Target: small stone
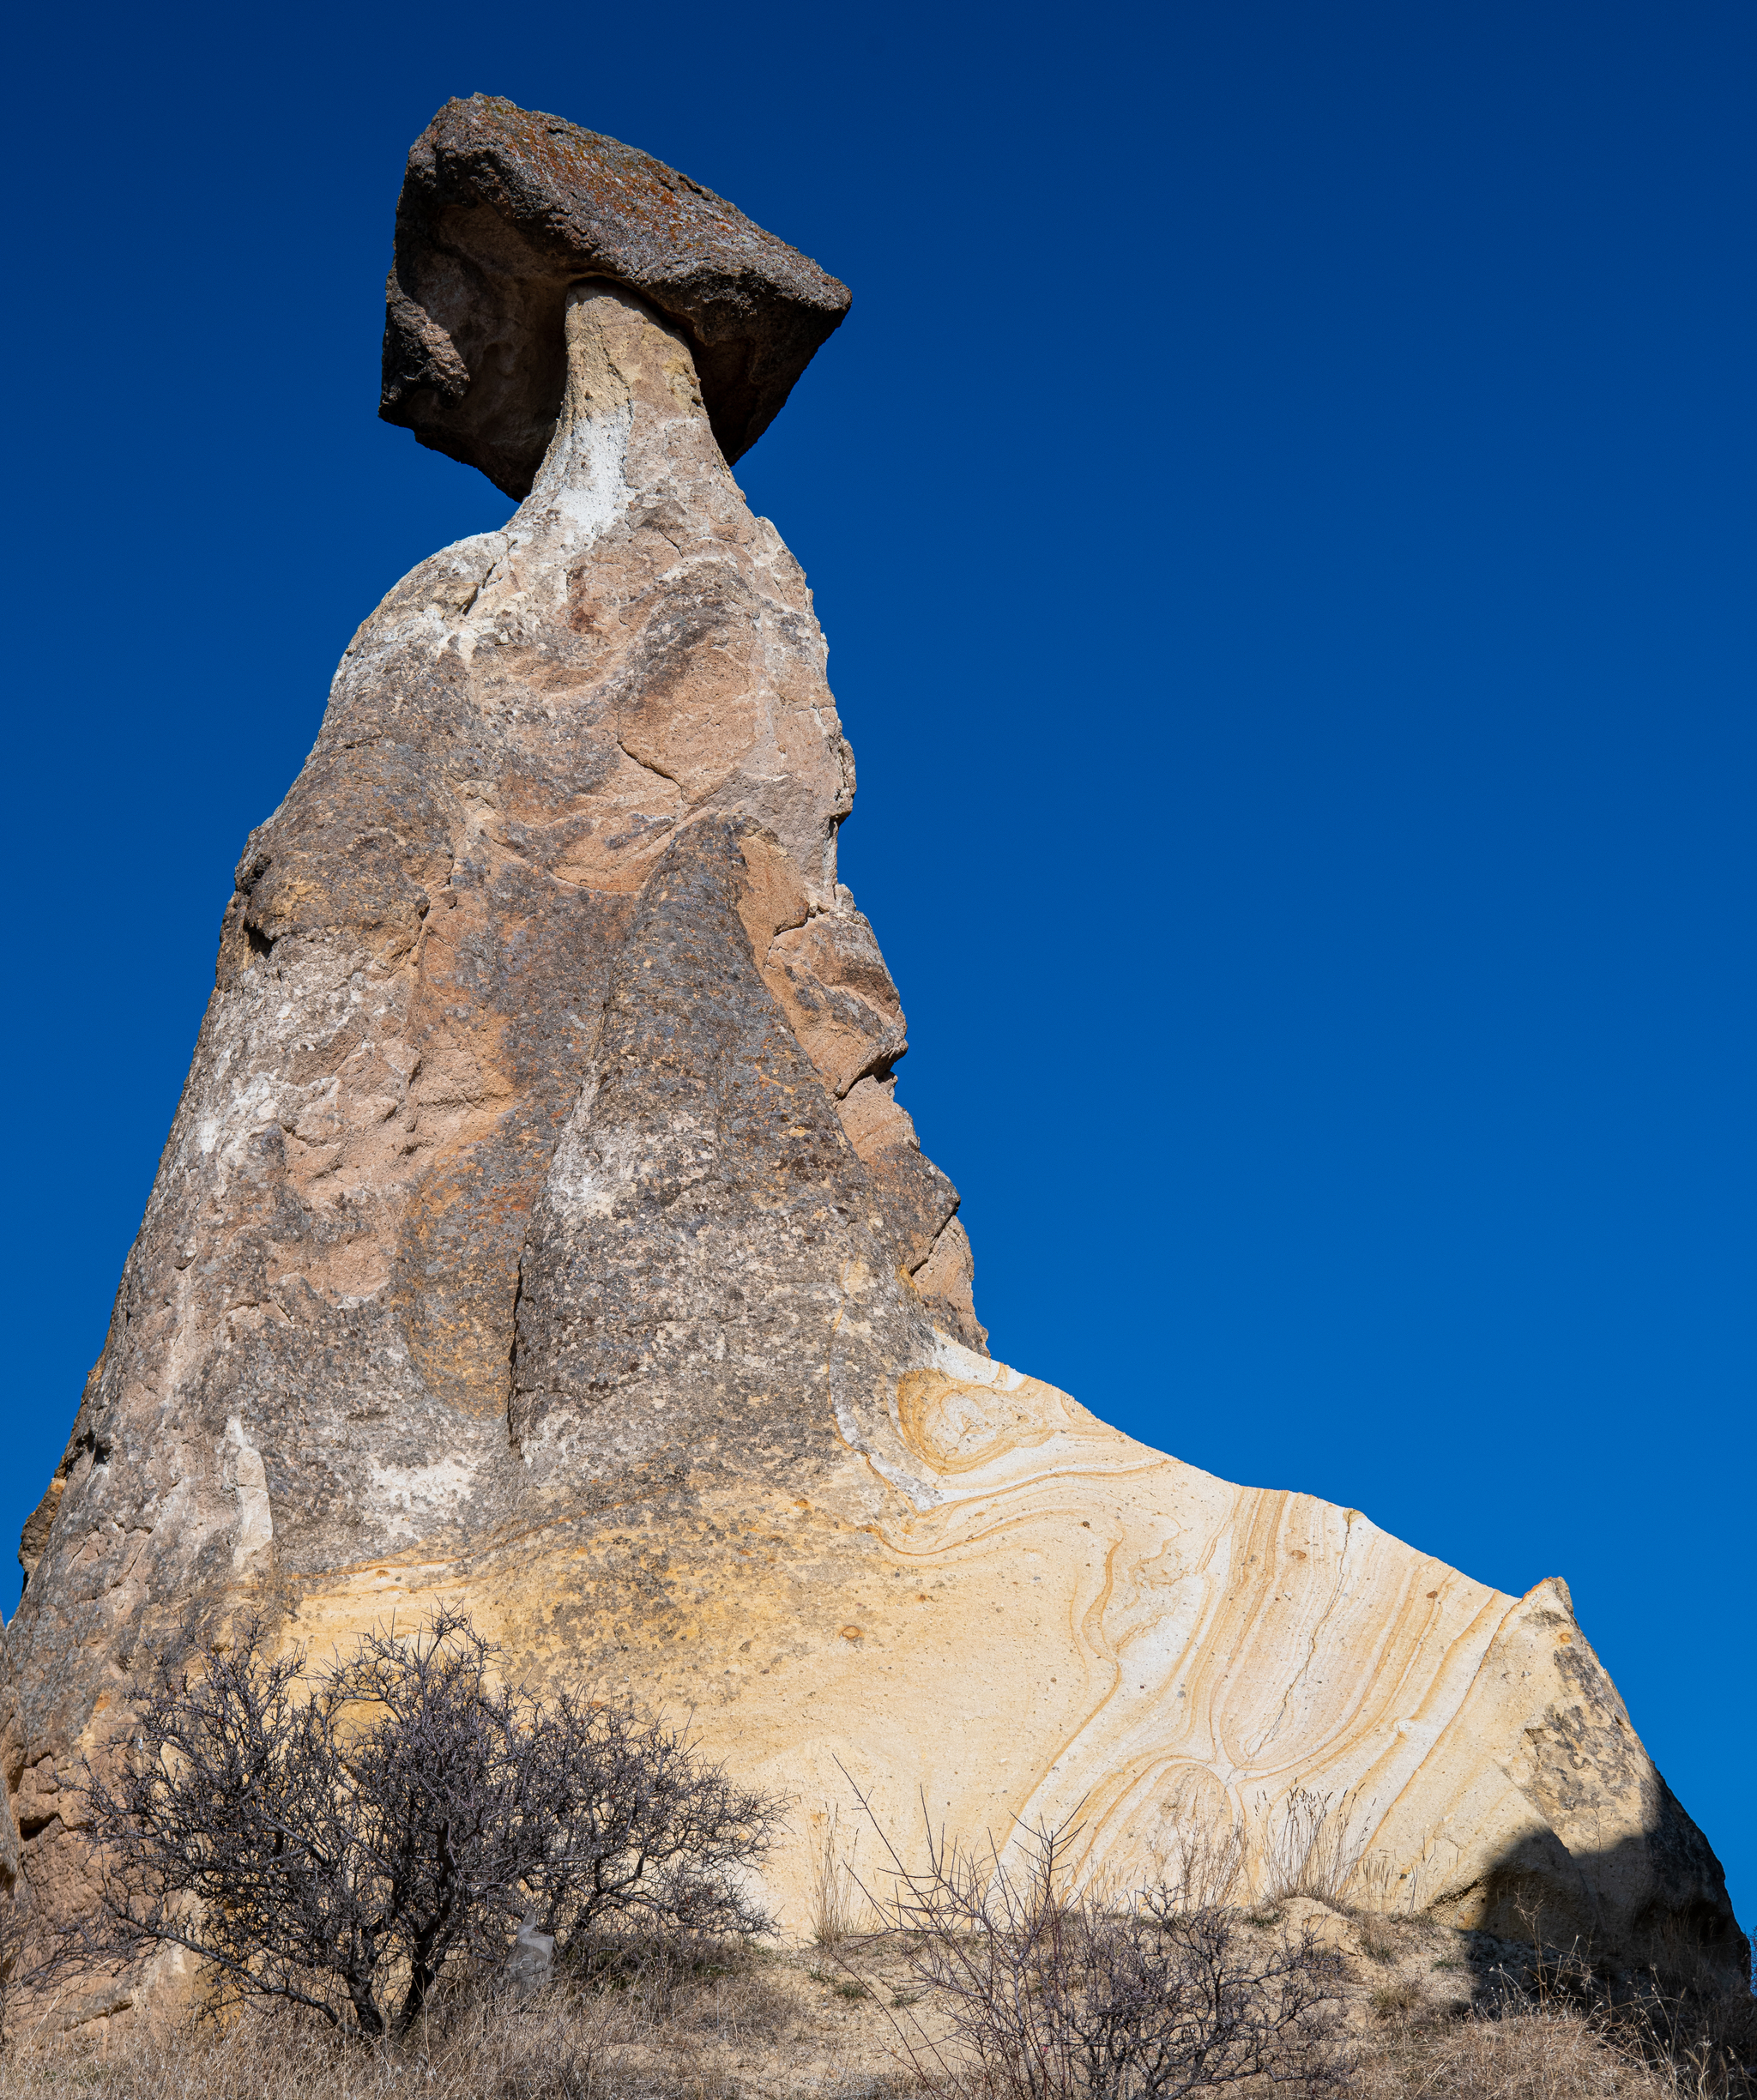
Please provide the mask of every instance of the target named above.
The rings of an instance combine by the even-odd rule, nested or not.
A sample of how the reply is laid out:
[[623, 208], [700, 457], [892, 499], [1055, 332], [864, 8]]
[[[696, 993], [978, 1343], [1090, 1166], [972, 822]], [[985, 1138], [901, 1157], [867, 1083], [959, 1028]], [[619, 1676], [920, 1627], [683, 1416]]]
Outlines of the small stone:
[[555, 1935], [540, 1931], [535, 1910], [527, 1910], [505, 1963], [505, 1971], [510, 1982], [522, 1995], [546, 1987], [553, 1981]]

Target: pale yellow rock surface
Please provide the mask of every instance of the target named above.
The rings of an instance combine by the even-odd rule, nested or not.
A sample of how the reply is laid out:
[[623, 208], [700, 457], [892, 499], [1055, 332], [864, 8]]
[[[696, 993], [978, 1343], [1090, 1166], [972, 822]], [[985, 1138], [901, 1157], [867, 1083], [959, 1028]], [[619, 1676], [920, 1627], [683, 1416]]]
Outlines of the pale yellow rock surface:
[[[1239, 1898], [1273, 1895], [1296, 1858], [1301, 1807], [1329, 1805], [1319, 1844], [1339, 1873], [1334, 1892], [1362, 1908], [1519, 1934], [1522, 1903], [1543, 1910], [1549, 1934], [1626, 1945], [1643, 1910], [1665, 1903], [1665, 1847], [1711, 1856], [1654, 1773], [1557, 1580], [1515, 1600], [1394, 1539], [1361, 1514], [1304, 1494], [1232, 1486], [1121, 1435], [1063, 1393], [941, 1338], [939, 1363], [900, 1379], [890, 1421], [848, 1426], [863, 1451], [820, 1498], [728, 1499], [704, 1518], [725, 1544], [719, 1567], [704, 1567], [690, 1620], [668, 1655], [629, 1653], [611, 1679], [692, 1718], [703, 1747], [795, 1801], [794, 1834], [770, 1869], [769, 1892], [790, 1935], [810, 1934], [827, 1831], [840, 1858], [881, 1892], [882, 1847], [860, 1803], [907, 1856], [919, 1857], [922, 1823], [986, 1847], [1048, 1824], [1079, 1825], [1078, 1872], [1124, 1888], [1173, 1870], [1189, 1837], [1238, 1827], [1245, 1839]], [[526, 1666], [566, 1675], [569, 1650], [544, 1635], [545, 1600], [577, 1580], [565, 1555], [528, 1536], [518, 1547], [522, 1573], [390, 1564], [303, 1602], [299, 1636], [326, 1644], [440, 1596], [463, 1602]], [[1714, 1874], [1696, 1856], [1706, 1898]]]

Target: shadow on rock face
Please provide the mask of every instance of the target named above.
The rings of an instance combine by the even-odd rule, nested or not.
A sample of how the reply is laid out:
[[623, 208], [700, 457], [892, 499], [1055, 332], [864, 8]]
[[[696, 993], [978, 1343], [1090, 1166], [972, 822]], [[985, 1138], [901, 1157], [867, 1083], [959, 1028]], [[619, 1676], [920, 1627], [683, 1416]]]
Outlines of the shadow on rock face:
[[762, 979], [737, 903], [748, 878], [741, 846], [752, 825], [709, 818], [685, 829], [649, 879], [613, 971], [594, 1069], [562, 1138], [526, 1239], [510, 1429], [528, 1463], [552, 1453], [575, 1474], [669, 1451], [694, 1478], [812, 1480], [842, 1448], [825, 1391], [846, 1374], [882, 1412], [891, 1367], [930, 1353], [927, 1321], [899, 1283], [880, 1204], [824, 1087]]
[[1705, 1995], [1750, 1989], [1751, 1946], [1733, 1913], [1722, 1869], [1704, 1837], [1665, 1788], [1663, 1814], [1655, 1829], [1598, 1852], [1571, 1852], [1552, 1831], [1528, 1837], [1496, 1861], [1470, 1889], [1455, 1893], [1451, 1915], [1475, 1936], [1470, 1960], [1479, 1995], [1503, 1989], [1508, 1971], [1589, 1977], [1614, 1992], [1634, 1981], [1654, 1982], [1668, 1994]]

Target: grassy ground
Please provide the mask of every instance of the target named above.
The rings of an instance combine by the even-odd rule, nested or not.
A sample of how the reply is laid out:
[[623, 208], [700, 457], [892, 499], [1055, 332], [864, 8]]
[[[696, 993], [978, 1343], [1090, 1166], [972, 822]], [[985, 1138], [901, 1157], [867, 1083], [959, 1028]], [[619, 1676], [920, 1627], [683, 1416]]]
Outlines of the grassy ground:
[[[901, 2100], [934, 2090], [935, 2006], [913, 1987], [905, 1946], [893, 1934], [804, 1952], [749, 1951], [692, 1969], [650, 1961], [614, 1988], [546, 1994], [517, 2005], [459, 2009], [392, 2050], [338, 2043], [320, 2028], [297, 2021], [241, 2018], [228, 2027], [149, 2025], [130, 2013], [57, 2033], [54, 2006], [17, 2019], [0, 2070], [0, 2100], [84, 2095], [94, 2100]], [[1651, 2046], [1557, 1991], [1508, 1992], [1520, 1951], [1421, 1921], [1385, 1921], [1300, 1898], [1255, 1914], [1250, 1930], [1270, 1936], [1307, 1923], [1341, 1956], [1348, 1982], [1345, 2047], [1355, 2061], [1348, 2091], [1363, 2100], [1679, 2100], [1680, 2095], [1748, 2097], [1754, 2091], [1687, 2047], [1656, 2061]], [[1749, 2029], [1733, 2048], [1750, 2060]]]

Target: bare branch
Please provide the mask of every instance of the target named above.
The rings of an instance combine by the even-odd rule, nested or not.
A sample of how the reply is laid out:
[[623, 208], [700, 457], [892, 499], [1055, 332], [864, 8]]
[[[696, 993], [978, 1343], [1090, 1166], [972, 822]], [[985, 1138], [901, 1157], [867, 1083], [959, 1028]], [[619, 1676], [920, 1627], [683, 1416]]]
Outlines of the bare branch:
[[83, 1946], [90, 1963], [126, 1964], [165, 1944], [184, 1948], [203, 1962], [215, 2006], [248, 1999], [313, 2009], [335, 2026], [377, 2037], [416, 2019], [450, 1962], [501, 1964], [522, 1919], [534, 1910], [545, 1932], [581, 1944], [628, 1922], [709, 1934], [763, 1930], [770, 1923], [747, 1891], [747, 1872], [766, 1852], [781, 1811], [776, 1798], [738, 1784], [673, 1731], [630, 1710], [565, 1693], [549, 1708], [494, 1682], [496, 1653], [460, 1613], [446, 1610], [409, 1632], [375, 1631], [325, 1668], [310, 1670], [303, 1651], [269, 1662], [259, 1624], [205, 1654], [200, 1675], [162, 1674], [138, 1716], [119, 1766], [107, 1777], [88, 1768], [84, 1788], [99, 1910]]

